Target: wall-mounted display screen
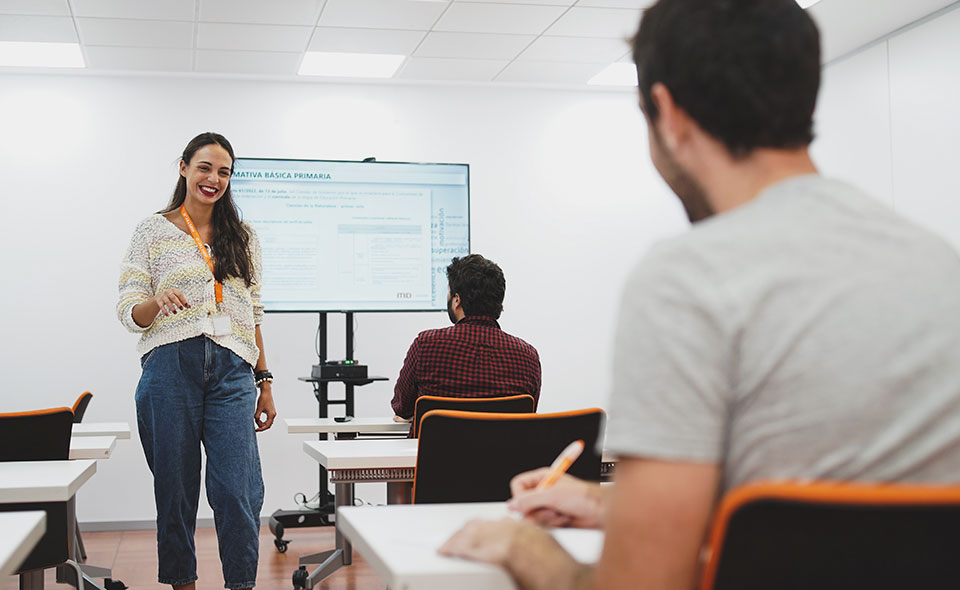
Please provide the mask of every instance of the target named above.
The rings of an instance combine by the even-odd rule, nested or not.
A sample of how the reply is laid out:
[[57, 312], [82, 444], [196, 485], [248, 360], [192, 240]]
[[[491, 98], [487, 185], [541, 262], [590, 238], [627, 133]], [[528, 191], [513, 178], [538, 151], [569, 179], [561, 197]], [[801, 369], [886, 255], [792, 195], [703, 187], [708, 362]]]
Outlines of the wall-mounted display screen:
[[446, 309], [447, 284], [445, 270], [452, 258], [470, 253], [469, 196], [469, 165], [448, 164], [237, 158], [231, 183], [233, 196], [245, 220], [253, 225], [260, 239], [263, 259], [262, 300], [268, 312], [367, 311], [429, 311]]

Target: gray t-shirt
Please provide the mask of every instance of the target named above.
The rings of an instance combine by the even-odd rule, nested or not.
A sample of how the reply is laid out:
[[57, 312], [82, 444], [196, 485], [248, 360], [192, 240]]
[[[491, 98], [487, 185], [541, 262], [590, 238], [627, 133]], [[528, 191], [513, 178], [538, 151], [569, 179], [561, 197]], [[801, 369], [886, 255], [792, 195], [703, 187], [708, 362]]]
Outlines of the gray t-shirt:
[[634, 270], [626, 286], [616, 338], [614, 380], [606, 447], [621, 455], [723, 464], [723, 489], [761, 478], [953, 482], [960, 481], [960, 258], [944, 241], [898, 216], [888, 208], [844, 184], [812, 175], [795, 177], [770, 187], [749, 203], [695, 225], [687, 234], [657, 245]]

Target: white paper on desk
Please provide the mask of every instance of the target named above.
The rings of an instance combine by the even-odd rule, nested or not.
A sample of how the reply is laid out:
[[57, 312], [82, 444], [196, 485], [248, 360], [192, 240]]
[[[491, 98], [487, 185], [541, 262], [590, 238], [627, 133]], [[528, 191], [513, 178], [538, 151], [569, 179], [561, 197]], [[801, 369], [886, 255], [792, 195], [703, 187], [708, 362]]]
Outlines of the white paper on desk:
[[552, 529], [551, 533], [561, 546], [565, 548], [578, 562], [589, 564], [598, 562], [601, 554], [604, 540], [603, 534], [601, 530], [569, 528]]
[[[465, 521], [453, 518], [442, 522], [419, 522], [416, 535], [410, 535], [408, 530], [399, 530], [390, 535], [392, 542], [399, 543], [411, 548], [415, 547], [433, 553], [452, 536], [465, 525]], [[603, 542], [603, 531], [578, 528], [556, 528], [549, 530], [559, 544], [570, 553], [573, 558], [582, 563], [591, 564], [598, 562], [602, 550]], [[507, 516], [508, 512], [505, 508], [483, 511], [487, 513], [474, 515], [477, 518], [484, 520], [497, 520]]]

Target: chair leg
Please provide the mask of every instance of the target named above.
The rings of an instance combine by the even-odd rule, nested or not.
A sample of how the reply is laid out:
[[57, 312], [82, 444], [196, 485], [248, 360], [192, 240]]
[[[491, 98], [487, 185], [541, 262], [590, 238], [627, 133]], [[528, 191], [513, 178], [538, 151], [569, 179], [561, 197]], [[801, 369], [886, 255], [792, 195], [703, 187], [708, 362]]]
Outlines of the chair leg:
[[104, 587], [99, 584], [82, 570], [81, 565], [72, 560], [68, 560], [62, 565], [67, 568], [76, 577], [72, 579], [79, 581], [77, 585], [74, 585], [72, 580], [65, 582], [78, 589], [79, 590], [105, 590]]
[[79, 525], [75, 517], [75, 521], [76, 541], [76, 546], [78, 550], [79, 562], [86, 562], [87, 556], [82, 538]]
[[19, 578], [19, 590], [44, 590], [44, 570], [33, 570], [20, 573]]

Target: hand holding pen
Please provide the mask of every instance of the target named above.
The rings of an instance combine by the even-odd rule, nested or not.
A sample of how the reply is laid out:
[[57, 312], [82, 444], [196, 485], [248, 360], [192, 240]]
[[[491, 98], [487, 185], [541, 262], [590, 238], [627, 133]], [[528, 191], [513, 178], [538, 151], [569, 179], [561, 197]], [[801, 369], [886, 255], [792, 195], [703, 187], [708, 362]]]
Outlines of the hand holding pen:
[[546, 526], [596, 528], [602, 525], [603, 506], [602, 495], [599, 484], [587, 482], [564, 473], [575, 461], [583, 449], [583, 441], [575, 441], [564, 450], [551, 466], [523, 473], [513, 478], [511, 485], [512, 498], [507, 503], [509, 509], [522, 514], [525, 518]]

